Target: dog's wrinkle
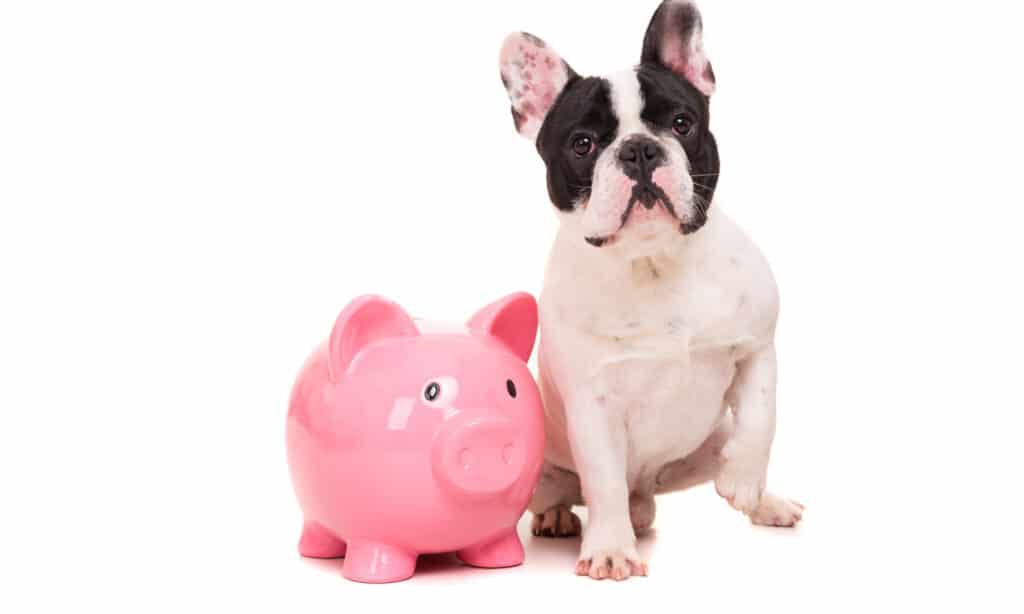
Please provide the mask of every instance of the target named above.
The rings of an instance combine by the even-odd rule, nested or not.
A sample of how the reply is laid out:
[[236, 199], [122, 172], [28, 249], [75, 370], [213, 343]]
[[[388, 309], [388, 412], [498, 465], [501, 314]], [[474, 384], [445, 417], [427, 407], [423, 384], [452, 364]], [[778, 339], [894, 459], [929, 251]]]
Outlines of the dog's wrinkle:
[[621, 217], [621, 221], [619, 229], [618, 228], [616, 232], [622, 229], [626, 224], [634, 208], [638, 201], [634, 191], [634, 195], [631, 198], [626, 208]]
[[658, 194], [658, 198], [662, 204], [673, 217], [678, 218], [677, 212], [673, 203], [664, 189], [655, 184], [655, 188]]
[[[695, 212], [691, 219], [682, 223], [680, 226], [680, 232], [684, 235], [689, 235], [695, 233], [699, 230], [706, 224], [708, 219], [706, 211], [698, 203], [695, 207]], [[696, 204], [698, 201], [694, 200]]]
[[647, 258], [646, 261], [649, 267], [650, 273], [653, 279], [657, 280], [661, 278], [661, 274], [658, 269], [655, 263], [652, 258]]

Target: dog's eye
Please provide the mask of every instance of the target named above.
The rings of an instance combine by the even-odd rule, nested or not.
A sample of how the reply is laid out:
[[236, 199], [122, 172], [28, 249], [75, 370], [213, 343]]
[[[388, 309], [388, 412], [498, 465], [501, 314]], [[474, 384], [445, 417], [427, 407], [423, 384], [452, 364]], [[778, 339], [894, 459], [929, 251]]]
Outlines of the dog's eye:
[[579, 135], [573, 138], [572, 147], [573, 151], [577, 157], [582, 158], [588, 156], [596, 149], [596, 145], [591, 137], [584, 135]]
[[427, 401], [432, 402], [437, 400], [440, 395], [441, 391], [440, 385], [435, 382], [431, 382], [426, 388], [424, 392], [424, 396]]
[[685, 115], [682, 114], [675, 117], [673, 121], [673, 131], [680, 136], [688, 136], [692, 133], [694, 125], [691, 119]]
[[517, 394], [517, 390], [515, 384], [510, 378], [506, 383], [507, 391], [511, 398], [516, 398]]

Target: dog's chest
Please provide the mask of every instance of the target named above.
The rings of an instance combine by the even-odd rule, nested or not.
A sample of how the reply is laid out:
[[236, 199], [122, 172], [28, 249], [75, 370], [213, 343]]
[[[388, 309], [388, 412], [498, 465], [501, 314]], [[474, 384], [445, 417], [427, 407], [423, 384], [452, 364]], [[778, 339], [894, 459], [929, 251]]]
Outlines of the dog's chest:
[[595, 369], [594, 378], [609, 403], [624, 412], [631, 453], [631, 473], [643, 473], [691, 452], [701, 444], [715, 427], [723, 410], [723, 399], [735, 375], [736, 363], [749, 349], [754, 340], [749, 331], [749, 320], [740, 309], [722, 310], [721, 305], [739, 304], [738, 292], [713, 275], [704, 275], [699, 271], [658, 270], [650, 284], [638, 283], [631, 296], [619, 294], [628, 300], [595, 302], [587, 312], [584, 326], [594, 335]]
[[[562, 412], [586, 410], [586, 405], [563, 406], [566, 396], [589, 398], [613, 419], [625, 422], [628, 441], [630, 481], [643, 480], [662, 465], [692, 453], [713, 432], [725, 408], [725, 398], [735, 376], [738, 364], [772, 340], [778, 309], [778, 296], [773, 277], [760, 251], [725, 216], [717, 215], [680, 250], [660, 258], [643, 258], [624, 263], [577, 251], [571, 233], [560, 234], [549, 267], [541, 303], [541, 371], [555, 399], [548, 427], [554, 441], [568, 434]], [[568, 443], [562, 440], [560, 459], [566, 462]]]
[[570, 328], [579, 334], [582, 346], [571, 348], [558, 342], [557, 330], [550, 353], [564, 375], [588, 388], [609, 411], [622, 412], [628, 428], [631, 473], [643, 473], [647, 467], [667, 463], [695, 449], [713, 430], [722, 410], [722, 399], [733, 378], [740, 334], [735, 333], [735, 318], [699, 306], [707, 301], [721, 304], [730, 293], [717, 282], [642, 262], [629, 280], [607, 280], [616, 287], [575, 287], [572, 292], [546, 297], [562, 305], [560, 320], [547, 327]]
[[588, 290], [574, 289], [571, 311], [566, 311], [566, 324], [577, 327], [595, 341], [605, 364], [671, 362], [680, 366], [700, 367], [721, 363], [733, 363], [756, 343], [764, 301], [752, 293], [743, 280], [714, 261], [680, 264], [647, 258], [636, 261], [625, 275], [595, 285]]
[[661, 466], [693, 452], [713, 431], [724, 411], [724, 397], [733, 380], [738, 363], [762, 342], [769, 297], [759, 295], [750, 285], [748, 275], [738, 275], [728, 256], [719, 260], [696, 260], [683, 264], [644, 259], [637, 261], [625, 275], [559, 289], [549, 287], [544, 299], [560, 308], [548, 311], [546, 329], [574, 328], [579, 344], [572, 347], [558, 343], [558, 330], [551, 350], [555, 371], [592, 389], [610, 411], [621, 412], [627, 427], [630, 481], [655, 473]]

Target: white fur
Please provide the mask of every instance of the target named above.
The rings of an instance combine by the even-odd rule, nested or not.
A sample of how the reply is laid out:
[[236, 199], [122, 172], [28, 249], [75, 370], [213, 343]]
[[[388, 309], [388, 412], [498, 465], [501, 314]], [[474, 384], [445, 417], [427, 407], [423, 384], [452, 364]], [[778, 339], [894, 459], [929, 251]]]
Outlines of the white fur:
[[632, 134], [643, 134], [654, 136], [653, 134], [642, 121], [640, 115], [643, 105], [642, 97], [635, 69], [629, 69], [606, 77], [611, 86], [612, 104], [619, 122], [617, 144]]
[[[584, 241], [621, 202], [615, 190], [602, 188], [603, 176], [598, 176], [591, 199], [575, 212], [566, 214], [551, 253], [540, 303], [539, 377], [547, 415], [547, 463], [577, 473], [590, 514], [577, 571], [597, 577], [622, 577], [647, 571], [636, 550], [631, 514], [648, 522], [654, 506], [647, 503], [653, 494], [713, 479], [721, 495], [757, 522], [792, 525], [800, 515], [795, 505], [764, 493], [765, 474], [775, 427], [775, 354], [773, 341], [778, 311], [777, 289], [769, 266], [754, 243], [714, 204], [705, 227], [685, 237], [670, 220], [651, 220], [645, 230], [629, 223], [615, 243], [599, 250]], [[631, 71], [612, 77], [614, 101], [620, 121], [619, 141], [637, 133], [651, 134], [639, 119], [640, 103], [635, 74]], [[531, 509], [542, 514], [552, 505], [572, 505], [572, 483], [543, 482]], [[662, 139], [676, 164], [686, 164], [685, 154], [678, 143]], [[692, 208], [692, 181], [675, 196]], [[611, 172], [608, 163], [601, 160], [599, 173]], [[697, 465], [686, 469], [685, 459]]]

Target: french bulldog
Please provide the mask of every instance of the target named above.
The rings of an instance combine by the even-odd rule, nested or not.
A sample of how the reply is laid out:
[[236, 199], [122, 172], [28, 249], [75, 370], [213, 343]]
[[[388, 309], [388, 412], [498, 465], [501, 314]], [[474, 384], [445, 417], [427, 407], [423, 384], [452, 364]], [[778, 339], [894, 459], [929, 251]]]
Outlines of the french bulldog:
[[575, 572], [596, 579], [624, 579], [649, 572], [636, 547], [636, 537], [655, 521], [655, 495], [714, 481], [717, 493], [756, 524], [791, 527], [801, 521], [803, 505], [765, 491], [766, 474], [776, 425], [776, 355], [774, 339], [779, 306], [777, 286], [765, 257], [740, 228], [713, 205], [720, 170], [718, 146], [709, 126], [709, 105], [717, 81], [704, 47], [702, 16], [692, 0], [666, 0], [657, 8], [645, 36], [639, 65], [604, 77], [582, 77], [545, 42], [527, 32], [509, 35], [500, 52], [500, 68], [517, 132], [534, 142], [547, 170], [547, 189], [561, 220], [540, 299], [539, 383], [545, 408], [545, 466], [531, 505], [534, 534], [548, 536], [580, 535], [582, 527], [571, 506], [586, 505], [589, 515]]

